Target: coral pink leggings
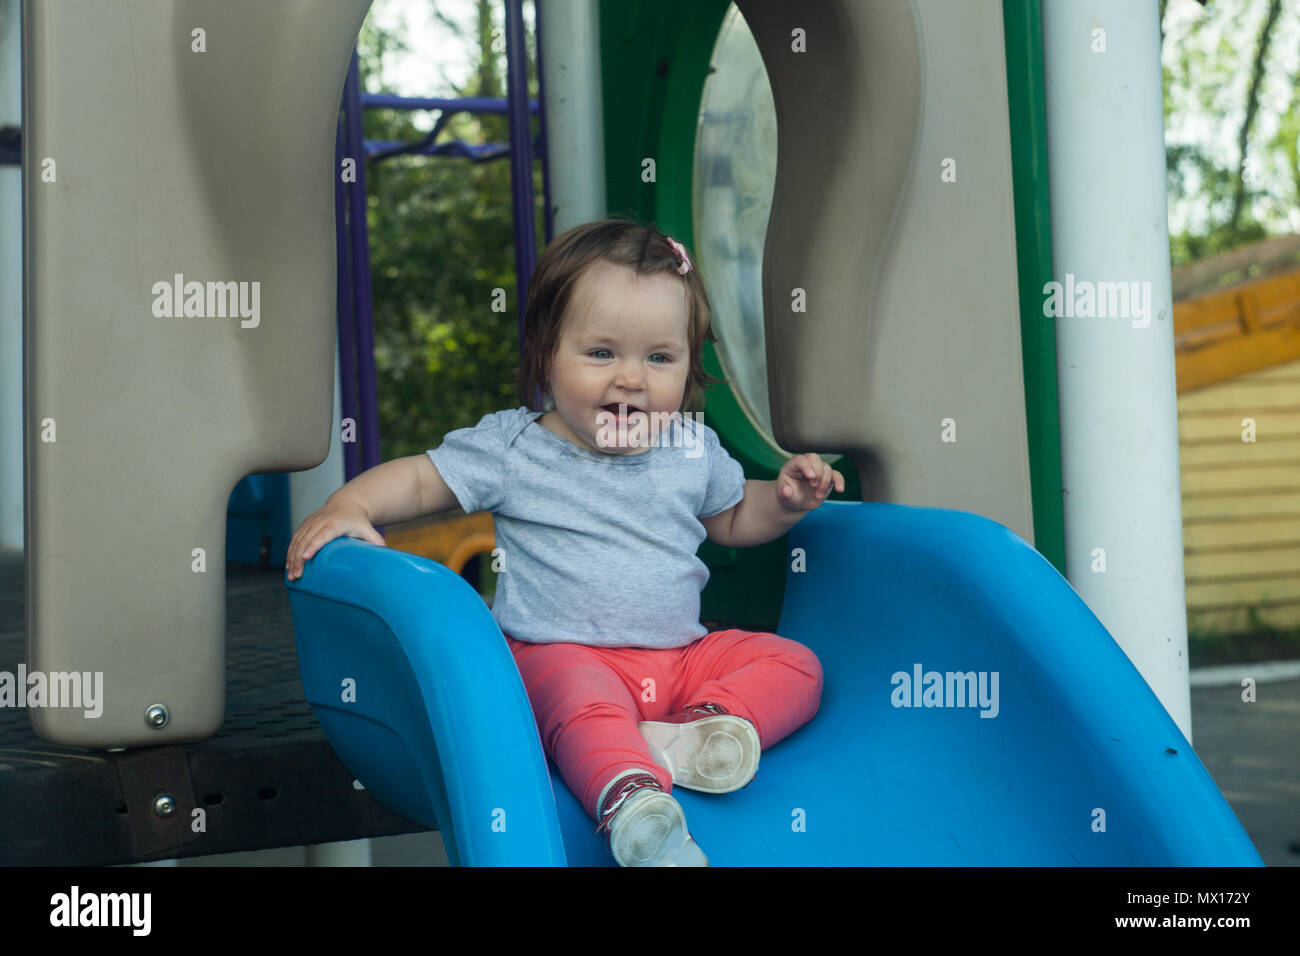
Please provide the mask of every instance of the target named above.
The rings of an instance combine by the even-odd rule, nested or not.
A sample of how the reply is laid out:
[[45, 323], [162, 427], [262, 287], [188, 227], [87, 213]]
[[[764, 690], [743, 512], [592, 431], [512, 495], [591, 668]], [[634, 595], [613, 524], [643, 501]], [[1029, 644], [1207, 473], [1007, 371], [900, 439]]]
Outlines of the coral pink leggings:
[[754, 723], [764, 750], [809, 721], [818, 711], [823, 683], [822, 665], [804, 645], [771, 633], [734, 629], [712, 632], [685, 647], [665, 649], [595, 647], [569, 643], [526, 643], [505, 635], [525, 685], [546, 754], [554, 760], [568, 786], [594, 821], [601, 790], [621, 771], [641, 767], [654, 776], [665, 792], [672, 792], [672, 775], [653, 761], [637, 722], [661, 720], [687, 707], [710, 701]]

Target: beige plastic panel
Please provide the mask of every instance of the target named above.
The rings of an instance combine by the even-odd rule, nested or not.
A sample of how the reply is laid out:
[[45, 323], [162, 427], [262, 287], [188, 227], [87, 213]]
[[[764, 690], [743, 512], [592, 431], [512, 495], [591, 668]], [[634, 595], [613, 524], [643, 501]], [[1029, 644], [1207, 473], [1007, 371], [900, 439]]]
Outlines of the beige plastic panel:
[[[103, 716], [87, 719], [81, 709], [32, 708], [33, 727], [48, 741], [90, 748], [176, 743], [204, 738], [217, 731], [225, 715], [225, 507], [234, 485], [247, 473], [306, 469], [325, 459], [330, 441], [335, 333], [334, 142], [339, 101], [353, 45], [370, 0], [221, 0], [30, 1], [24, 22], [25, 440], [28, 668], [45, 672], [103, 672]], [[155, 283], [173, 283], [178, 273], [188, 282], [208, 282], [245, 283], [248, 317], [158, 316]], [[146, 727], [145, 712], [154, 703], [167, 706], [171, 721], [159, 731]], [[195, 52], [195, 30], [202, 30], [206, 52]], [[199, 548], [207, 570], [195, 570]]]
[[[856, 463], [866, 499], [965, 510], [992, 518], [1033, 542], [1019, 314], [1003, 25], [1000, 0], [827, 0], [799, 5], [781, 0], [738, 0], [764, 59], [775, 99], [779, 158], [762, 275], [773, 435], [786, 450], [844, 453]], [[941, 182], [944, 159], [955, 160], [956, 182]], [[954, 421], [956, 442], [942, 442], [945, 419]], [[796, 288], [806, 295], [806, 312], [792, 311]], [[801, 34], [807, 52], [795, 52]]]

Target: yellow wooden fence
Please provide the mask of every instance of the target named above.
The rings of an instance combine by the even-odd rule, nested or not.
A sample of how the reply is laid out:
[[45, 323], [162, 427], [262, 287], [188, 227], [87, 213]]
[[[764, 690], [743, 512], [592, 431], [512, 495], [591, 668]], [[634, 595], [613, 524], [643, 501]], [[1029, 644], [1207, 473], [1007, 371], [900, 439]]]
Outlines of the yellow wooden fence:
[[1263, 624], [1286, 628], [1300, 627], [1300, 269], [1176, 301], [1174, 309], [1186, 587], [1189, 627], [1205, 632], [1248, 631], [1252, 609]]

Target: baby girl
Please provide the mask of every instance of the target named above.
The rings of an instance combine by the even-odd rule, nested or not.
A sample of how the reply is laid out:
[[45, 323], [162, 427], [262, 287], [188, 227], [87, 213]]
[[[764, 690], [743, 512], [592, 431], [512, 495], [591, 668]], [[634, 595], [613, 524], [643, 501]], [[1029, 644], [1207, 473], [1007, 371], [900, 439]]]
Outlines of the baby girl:
[[774, 481], [749, 480], [697, 414], [681, 414], [713, 379], [701, 368], [702, 343], [714, 340], [706, 291], [682, 244], [652, 228], [612, 218], [578, 226], [553, 239], [538, 262], [527, 295], [523, 357], [517, 381], [521, 407], [485, 415], [476, 426], [451, 431], [436, 450], [376, 466], [344, 486], [298, 528], [289, 546], [286, 570], [291, 581], [329, 540], [345, 535], [385, 544], [374, 527], [455, 508], [492, 512], [502, 564], [492, 609], [522, 676], [545, 750], [602, 833], [617, 863], [627, 866], [707, 865], [671, 788], [726, 794], [750, 783], [762, 752], [807, 722], [817, 713], [822, 687], [821, 664], [808, 648], [775, 634], [731, 629], [707, 633], [699, 621], [699, 596], [710, 572], [695, 554], [704, 537], [726, 547], [750, 547], [774, 540], [844, 484], [843, 476], [811, 453], [789, 459]]

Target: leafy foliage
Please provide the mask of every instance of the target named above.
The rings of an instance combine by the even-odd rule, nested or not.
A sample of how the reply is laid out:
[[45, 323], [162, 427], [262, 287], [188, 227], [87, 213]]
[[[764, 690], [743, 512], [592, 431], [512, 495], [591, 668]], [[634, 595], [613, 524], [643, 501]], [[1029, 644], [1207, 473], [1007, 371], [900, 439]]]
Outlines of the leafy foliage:
[[1175, 267], [1271, 236], [1300, 231], [1300, 166], [1296, 143], [1300, 135], [1300, 65], [1296, 53], [1300, 31], [1300, 10], [1275, 0], [1201, 4], [1186, 0], [1162, 2], [1164, 36], [1162, 56], [1172, 263]]

